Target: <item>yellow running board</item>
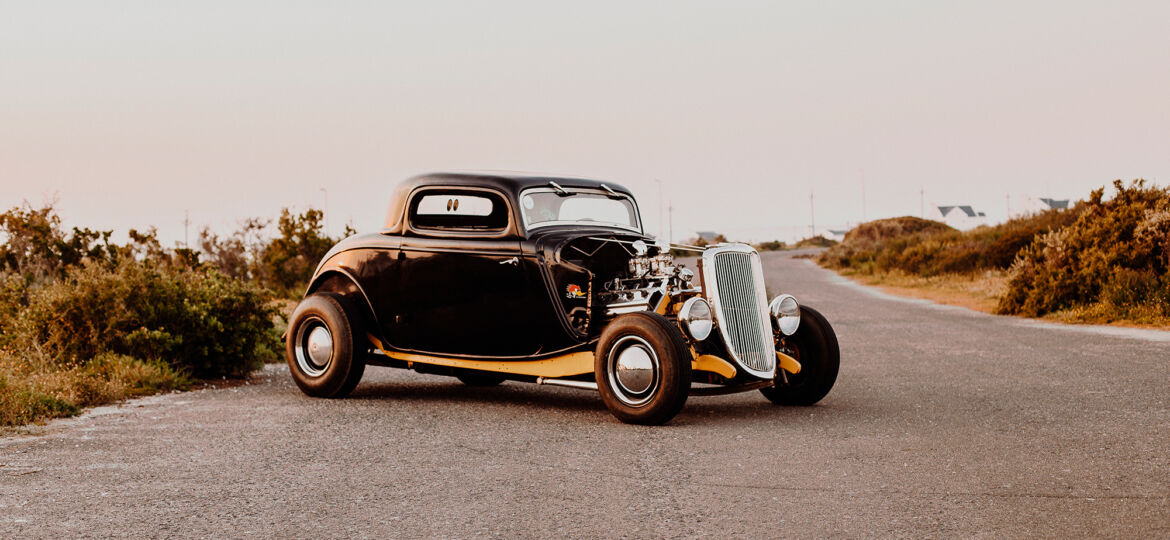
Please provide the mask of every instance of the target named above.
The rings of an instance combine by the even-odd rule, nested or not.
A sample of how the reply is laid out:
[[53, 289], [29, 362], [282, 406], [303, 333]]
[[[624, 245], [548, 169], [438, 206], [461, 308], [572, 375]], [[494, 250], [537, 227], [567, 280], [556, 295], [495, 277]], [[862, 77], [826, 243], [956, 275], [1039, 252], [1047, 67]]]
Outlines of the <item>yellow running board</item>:
[[594, 373], [594, 354], [588, 351], [575, 352], [545, 359], [506, 361], [458, 359], [386, 350], [381, 341], [369, 334], [370, 340], [384, 356], [404, 361], [410, 364], [415, 363], [494, 372], [517, 375], [522, 375], [551, 378], [559, 378]]
[[[443, 357], [387, 350], [378, 338], [372, 335], [366, 336], [384, 356], [406, 362], [410, 364], [415, 363], [537, 377], [560, 378], [594, 373], [594, 353], [589, 351], [579, 351], [544, 359], [503, 361], [495, 360], [475, 360]], [[692, 370], [714, 372], [728, 379], [734, 378], [737, 373], [736, 367], [724, 359], [711, 355], [696, 355], [692, 362]], [[778, 352], [777, 357], [780, 363], [780, 367], [793, 374], [800, 372], [800, 364], [793, 358]]]
[[[470, 369], [478, 369], [482, 372], [492, 372], [516, 375], [543, 376], [550, 379], [565, 378], [569, 376], [593, 373], [593, 353], [589, 351], [580, 351], [538, 360], [472, 360], [392, 351], [388, 351], [378, 338], [366, 334], [370, 341], [387, 358], [404, 361], [407, 365], [422, 364]], [[690, 362], [690, 368], [700, 372], [712, 372], [723, 375], [725, 379], [735, 379], [736, 369], [730, 362], [709, 354], [695, 355], [695, 360]]]

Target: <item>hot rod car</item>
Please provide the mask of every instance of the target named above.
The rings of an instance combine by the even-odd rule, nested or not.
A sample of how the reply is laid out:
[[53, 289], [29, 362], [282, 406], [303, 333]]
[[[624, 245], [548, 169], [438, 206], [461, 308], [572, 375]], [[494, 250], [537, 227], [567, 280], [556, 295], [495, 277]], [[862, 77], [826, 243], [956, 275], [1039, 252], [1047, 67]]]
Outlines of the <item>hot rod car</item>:
[[439, 173], [413, 177], [397, 187], [384, 229], [343, 239], [325, 255], [290, 320], [286, 340], [286, 359], [297, 386], [311, 397], [343, 397], [355, 389], [367, 364], [414, 369], [420, 372], [452, 376], [471, 386], [488, 386], [511, 380], [596, 390], [614, 416], [626, 423], [662, 424], [680, 412], [689, 396], [760, 390], [767, 399], [780, 405], [810, 405], [822, 399], [835, 383], [839, 365], [839, 348], [833, 329], [821, 314], [783, 293], [768, 302], [760, 257], [750, 245], [729, 243], [700, 248], [672, 246], [698, 253], [695, 271], [673, 261], [670, 246], [645, 234], [635, 197], [621, 185], [586, 179], [493, 173]]

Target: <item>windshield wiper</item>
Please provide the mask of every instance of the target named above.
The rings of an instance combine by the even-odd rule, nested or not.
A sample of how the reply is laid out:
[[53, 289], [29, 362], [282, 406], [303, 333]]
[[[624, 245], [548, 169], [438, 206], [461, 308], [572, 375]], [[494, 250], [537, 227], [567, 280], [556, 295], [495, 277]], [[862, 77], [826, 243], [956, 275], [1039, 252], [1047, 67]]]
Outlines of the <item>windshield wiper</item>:
[[566, 197], [576, 195], [575, 193], [571, 193], [561, 186], [554, 181], [550, 181], [549, 184], [556, 192], [559, 196]]
[[610, 195], [606, 196], [611, 199], [624, 199], [624, 197], [618, 193], [613, 190], [605, 184], [600, 184], [600, 187]]

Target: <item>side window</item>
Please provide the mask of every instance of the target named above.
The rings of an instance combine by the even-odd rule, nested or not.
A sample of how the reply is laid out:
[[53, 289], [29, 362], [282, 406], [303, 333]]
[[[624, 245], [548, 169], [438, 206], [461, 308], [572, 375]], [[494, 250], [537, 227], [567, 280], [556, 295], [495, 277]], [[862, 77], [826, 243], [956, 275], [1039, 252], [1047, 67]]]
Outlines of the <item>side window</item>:
[[423, 229], [485, 231], [499, 231], [505, 229], [508, 224], [507, 206], [499, 195], [487, 192], [449, 191], [436, 191], [432, 190], [417, 194], [413, 199], [410, 207], [409, 218], [412, 226]]

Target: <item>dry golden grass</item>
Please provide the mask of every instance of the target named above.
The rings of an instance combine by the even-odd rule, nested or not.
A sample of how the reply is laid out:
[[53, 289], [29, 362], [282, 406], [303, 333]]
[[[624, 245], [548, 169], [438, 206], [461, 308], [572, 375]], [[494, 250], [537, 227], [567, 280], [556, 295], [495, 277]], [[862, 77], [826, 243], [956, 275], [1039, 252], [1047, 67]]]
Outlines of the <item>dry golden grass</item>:
[[1058, 311], [1047, 314], [1042, 318], [1059, 322], [1078, 324], [1097, 324], [1127, 327], [1170, 330], [1170, 317], [1165, 316], [1159, 307], [1151, 305], [1143, 305], [1131, 306], [1122, 309], [1112, 305], [1106, 301], [1096, 303]]
[[124, 399], [184, 388], [189, 385], [189, 379], [160, 362], [146, 362], [119, 355], [103, 354], [81, 365], [63, 366], [43, 358], [35, 351], [28, 351], [24, 354], [0, 353], [0, 426], [13, 426], [77, 414], [84, 407], [109, 403]]
[[982, 312], [993, 313], [1000, 295], [1006, 290], [1008, 278], [1006, 271], [992, 270], [970, 274], [944, 274], [928, 277], [913, 275], [897, 270], [867, 274], [844, 270], [842, 274], [862, 284], [873, 286], [892, 294], [930, 300], [942, 304], [959, 306]]
[[[944, 274], [928, 277], [916, 276], [897, 270], [867, 274], [844, 269], [841, 274], [865, 285], [876, 287], [890, 294], [929, 300], [941, 304], [958, 306], [982, 312], [994, 314], [1000, 297], [1006, 292], [1009, 280], [1007, 271], [992, 270], [969, 274]], [[1163, 315], [1157, 306], [1142, 305], [1121, 309], [1106, 302], [1099, 302], [1094, 304], [1059, 311], [1048, 314], [1042, 319], [1074, 324], [1098, 324], [1127, 327], [1170, 330], [1170, 318]]]

